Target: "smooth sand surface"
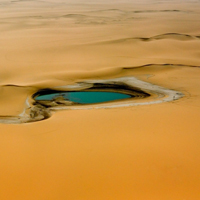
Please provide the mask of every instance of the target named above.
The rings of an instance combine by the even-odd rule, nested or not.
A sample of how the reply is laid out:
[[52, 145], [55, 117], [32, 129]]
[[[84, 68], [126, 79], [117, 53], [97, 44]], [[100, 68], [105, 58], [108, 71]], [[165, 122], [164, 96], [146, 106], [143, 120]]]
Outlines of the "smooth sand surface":
[[[93, 1], [87, 0], [18, 0], [14, 1], [6, 0], [0, 0], [0, 160], [0, 200], [155, 200], [200, 200], [200, 192], [200, 68], [200, 1], [194, 0], [168, 0], [164, 1], [150, 0], [118, 0], [114, 1], [98, 0]], [[113, 108], [66, 110], [56, 111], [46, 120], [31, 123], [11, 124], [19, 121], [20, 117], [24, 115], [24, 108], [29, 109], [32, 103], [27, 101], [34, 93], [41, 89], [73, 85], [79, 82], [112, 79], [121, 77], [135, 77], [140, 80], [172, 90], [183, 93], [184, 97], [174, 101], [155, 104]]]

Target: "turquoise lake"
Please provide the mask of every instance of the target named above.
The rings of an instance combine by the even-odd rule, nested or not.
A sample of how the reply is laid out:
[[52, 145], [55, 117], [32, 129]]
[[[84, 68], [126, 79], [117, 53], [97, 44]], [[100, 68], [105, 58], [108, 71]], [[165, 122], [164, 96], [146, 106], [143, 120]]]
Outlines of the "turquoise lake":
[[35, 98], [35, 100], [52, 100], [59, 96], [64, 96], [62, 97], [66, 100], [72, 101], [76, 103], [85, 104], [99, 103], [112, 101], [117, 100], [121, 100], [129, 98], [131, 98], [131, 96], [126, 94], [115, 92], [110, 92], [92, 91], [85, 91], [81, 92], [77, 91], [78, 92], [75, 91], [71, 92], [60, 92], [49, 94], [40, 95]]

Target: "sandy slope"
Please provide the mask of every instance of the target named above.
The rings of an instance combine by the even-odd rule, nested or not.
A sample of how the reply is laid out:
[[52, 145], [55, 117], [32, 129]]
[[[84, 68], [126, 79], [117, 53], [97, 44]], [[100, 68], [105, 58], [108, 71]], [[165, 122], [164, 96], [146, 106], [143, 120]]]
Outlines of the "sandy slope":
[[170, 89], [182, 92], [185, 96], [178, 100], [159, 104], [105, 109], [71, 110], [53, 112], [50, 118], [40, 122], [16, 124], [0, 124], [0, 200], [7, 200], [105, 200], [184, 200], [200, 200], [200, 172], [200, 127], [199, 123], [200, 113], [200, 17], [200, 1], [156, 1], [152, 0], [134, 1], [130, 0], [110, 2], [103, 0], [88, 1], [79, 0], [73, 1], [56, 0], [39, 1], [29, 0], [10, 1], [0, 0], [0, 120], [12, 119], [16, 122], [27, 105], [26, 99], [40, 89], [62, 86], [82, 81], [108, 79], [129, 76], [133, 76], [144, 81]]

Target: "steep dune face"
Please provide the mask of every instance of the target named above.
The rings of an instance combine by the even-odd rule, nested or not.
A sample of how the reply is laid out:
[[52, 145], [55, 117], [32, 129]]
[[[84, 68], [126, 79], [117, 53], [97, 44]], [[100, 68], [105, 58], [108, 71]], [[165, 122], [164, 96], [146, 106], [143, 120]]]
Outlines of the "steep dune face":
[[[124, 0], [118, 0], [114, 2], [105, 0], [86, 1], [80, 0], [51, 0], [43, 1], [27, 0], [7, 1], [1, 0], [0, 5], [0, 138], [0, 200], [42, 200], [46, 199], [95, 200], [101, 199], [112, 200], [130, 200], [134, 199], [143, 200], [149, 199], [158, 200], [177, 200], [182, 199], [199, 200], [200, 174], [200, 135], [199, 119], [200, 115], [200, 27], [200, 1], [164, 1], [144, 0], [140, 1]], [[91, 105], [73, 105], [57, 99], [51, 102], [38, 102], [34, 99], [34, 95], [41, 91], [74, 91], [94, 89], [95, 85], [102, 84], [100, 90], [106, 90], [109, 84], [113, 86], [109, 90], [119, 90], [124, 92], [121, 87], [125, 85], [128, 90], [135, 94], [135, 98], [130, 100]]]

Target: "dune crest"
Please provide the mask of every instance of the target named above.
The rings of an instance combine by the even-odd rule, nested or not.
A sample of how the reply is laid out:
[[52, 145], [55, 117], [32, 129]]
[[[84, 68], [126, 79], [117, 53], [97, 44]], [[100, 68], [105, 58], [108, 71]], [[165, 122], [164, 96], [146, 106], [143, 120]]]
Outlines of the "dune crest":
[[200, 38], [200, 36], [195, 36], [186, 34], [174, 33], [166, 33], [162, 34], [154, 36], [148, 38], [144, 38], [140, 37], [142, 38], [137, 37], [129, 38], [124, 38], [111, 41], [107, 41], [99, 42], [99, 44], [107, 44], [128, 42], [135, 41], [141, 41], [148, 42], [156, 40], [167, 40], [165, 39], [176, 40], [185, 41], [196, 40], [194, 39], [199, 40]]

